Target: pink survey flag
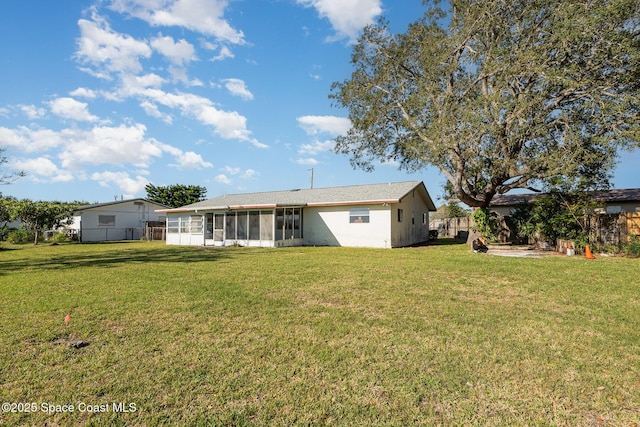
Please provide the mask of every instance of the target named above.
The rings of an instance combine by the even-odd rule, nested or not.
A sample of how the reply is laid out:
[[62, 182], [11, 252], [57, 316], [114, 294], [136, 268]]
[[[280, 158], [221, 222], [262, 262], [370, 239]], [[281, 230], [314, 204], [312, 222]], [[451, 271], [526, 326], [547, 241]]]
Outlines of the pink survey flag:
[[67, 323], [67, 326], [70, 320], [70, 314], [67, 314], [64, 319], [66, 325]]

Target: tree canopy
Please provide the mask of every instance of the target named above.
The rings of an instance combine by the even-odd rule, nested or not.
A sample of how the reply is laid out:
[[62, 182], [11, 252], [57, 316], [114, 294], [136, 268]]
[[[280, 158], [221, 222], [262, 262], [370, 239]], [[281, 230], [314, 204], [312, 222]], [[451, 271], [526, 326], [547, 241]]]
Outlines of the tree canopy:
[[353, 166], [371, 170], [376, 162], [398, 162], [401, 168], [414, 171], [430, 165], [437, 167], [452, 185], [458, 198], [468, 206], [487, 207], [493, 196], [518, 188], [530, 188], [551, 179], [576, 181], [593, 186], [606, 182], [620, 149], [637, 149], [640, 139], [640, 5], [637, 0], [578, 0], [570, 2], [551, 0], [450, 0], [450, 10], [443, 10], [436, 2], [425, 2], [427, 9], [423, 17], [409, 26], [405, 34], [392, 35], [385, 20], [366, 28], [354, 49], [352, 59], [354, 70], [349, 79], [333, 84], [330, 97], [336, 105], [347, 109], [352, 125], [349, 133], [336, 139], [336, 152], [350, 155]]
[[70, 225], [73, 219], [73, 212], [78, 204], [52, 201], [33, 201], [26, 199], [12, 202], [13, 216], [21, 221], [34, 235], [34, 244], [37, 245], [39, 234], [44, 231], [55, 229], [59, 227]]
[[166, 186], [156, 186], [150, 183], [145, 186], [148, 200], [174, 208], [183, 206], [205, 200], [207, 190], [205, 187], [193, 185], [186, 185], [178, 184]]

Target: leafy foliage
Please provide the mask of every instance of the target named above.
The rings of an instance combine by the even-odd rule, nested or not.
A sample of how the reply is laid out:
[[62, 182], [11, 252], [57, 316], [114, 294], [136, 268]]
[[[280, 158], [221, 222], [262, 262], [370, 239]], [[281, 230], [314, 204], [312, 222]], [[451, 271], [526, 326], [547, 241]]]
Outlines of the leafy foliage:
[[348, 109], [352, 127], [347, 135], [337, 138], [336, 151], [351, 156], [353, 166], [371, 170], [376, 161], [397, 161], [404, 169], [417, 170], [429, 165], [437, 166], [452, 184], [459, 199], [469, 206], [487, 207], [495, 194], [503, 194], [515, 188], [528, 188], [550, 179], [595, 182], [607, 180], [619, 149], [638, 147], [640, 139], [640, 24], [637, 0], [558, 2], [554, 0], [451, 0], [451, 11], [444, 11], [433, 1], [423, 17], [411, 25], [404, 34], [392, 35], [385, 20], [366, 28], [352, 54], [353, 72], [350, 79], [333, 84], [330, 96], [337, 105]]
[[205, 187], [193, 185], [185, 185], [179, 184], [167, 186], [156, 186], [152, 184], [148, 184], [144, 187], [147, 193], [147, 199], [151, 201], [175, 208], [195, 203], [205, 199], [207, 191]]
[[566, 193], [555, 191], [536, 199], [529, 205], [518, 207], [511, 217], [516, 225], [518, 237], [539, 238], [550, 243], [554, 243], [559, 239], [573, 240], [580, 248], [589, 242], [589, 224], [587, 218], [588, 214], [592, 211], [595, 205], [588, 192], [576, 192]]
[[487, 208], [480, 208], [475, 210], [472, 214], [472, 218], [474, 222], [476, 230], [482, 234], [482, 236], [490, 240], [496, 240], [498, 226], [496, 213]]
[[77, 207], [76, 203], [40, 201], [33, 201], [26, 199], [14, 202], [15, 218], [21, 220], [24, 225], [33, 233], [34, 239], [34, 244], [37, 244], [40, 233], [44, 231], [68, 225], [72, 222], [73, 210]]

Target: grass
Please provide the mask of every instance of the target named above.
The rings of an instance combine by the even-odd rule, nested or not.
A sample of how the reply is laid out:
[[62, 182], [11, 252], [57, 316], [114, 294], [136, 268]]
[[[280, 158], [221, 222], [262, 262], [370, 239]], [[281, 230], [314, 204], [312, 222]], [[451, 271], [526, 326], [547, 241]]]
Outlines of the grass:
[[[557, 257], [534, 259], [503, 258], [471, 253], [463, 244], [404, 249], [292, 248], [274, 249], [169, 247], [155, 243], [135, 243], [14, 247], [0, 251], [0, 401], [37, 404], [36, 413], [0, 412], [0, 425], [311, 425], [628, 426], [640, 425], [640, 259]], [[127, 405], [135, 404], [135, 412], [115, 412], [112, 403]], [[79, 350], [69, 346], [70, 340], [83, 339], [91, 344]], [[57, 412], [63, 405], [73, 405], [74, 412]], [[63, 320], [68, 312], [72, 320], [66, 326]]]

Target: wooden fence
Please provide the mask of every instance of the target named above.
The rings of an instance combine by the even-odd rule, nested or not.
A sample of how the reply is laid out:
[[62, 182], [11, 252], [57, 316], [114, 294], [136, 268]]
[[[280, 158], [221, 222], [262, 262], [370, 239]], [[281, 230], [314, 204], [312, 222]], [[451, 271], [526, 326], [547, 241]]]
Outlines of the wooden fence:
[[617, 214], [602, 214], [590, 216], [588, 224], [591, 231], [591, 242], [608, 245], [619, 245], [628, 241], [631, 235], [640, 235], [640, 213], [636, 212], [624, 212]]
[[438, 238], [465, 238], [472, 224], [472, 220], [468, 217], [458, 217], [454, 218], [449, 218], [435, 219], [430, 222], [429, 227], [430, 230], [438, 230]]
[[166, 240], [166, 225], [164, 221], [150, 221], [146, 223], [145, 232], [145, 238], [150, 241], [162, 241]]

